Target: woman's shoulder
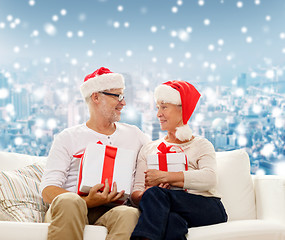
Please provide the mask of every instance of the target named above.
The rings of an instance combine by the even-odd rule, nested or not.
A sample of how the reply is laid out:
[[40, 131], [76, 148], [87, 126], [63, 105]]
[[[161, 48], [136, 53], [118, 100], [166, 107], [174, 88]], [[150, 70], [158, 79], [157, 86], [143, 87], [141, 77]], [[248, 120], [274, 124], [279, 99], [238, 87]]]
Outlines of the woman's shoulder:
[[193, 143], [198, 144], [208, 144], [212, 145], [212, 144], [209, 140], [202, 136], [198, 135], [199, 136], [195, 136], [193, 140]]
[[195, 148], [197, 147], [199, 149], [208, 149], [212, 151], [214, 150], [214, 146], [213, 145], [209, 140], [202, 136], [195, 136], [186, 146], [185, 144], [185, 148], [191, 147], [189, 148]]

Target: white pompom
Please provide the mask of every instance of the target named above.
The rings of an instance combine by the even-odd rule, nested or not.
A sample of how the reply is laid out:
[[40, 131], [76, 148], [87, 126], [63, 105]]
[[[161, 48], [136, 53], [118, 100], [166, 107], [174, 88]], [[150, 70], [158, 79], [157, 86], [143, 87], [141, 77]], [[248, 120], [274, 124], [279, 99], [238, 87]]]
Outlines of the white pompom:
[[189, 140], [192, 138], [192, 131], [190, 127], [188, 126], [190, 125], [184, 125], [180, 127], [178, 127], [176, 128], [176, 132], [175, 134], [176, 138], [180, 140], [180, 141], [184, 141]]

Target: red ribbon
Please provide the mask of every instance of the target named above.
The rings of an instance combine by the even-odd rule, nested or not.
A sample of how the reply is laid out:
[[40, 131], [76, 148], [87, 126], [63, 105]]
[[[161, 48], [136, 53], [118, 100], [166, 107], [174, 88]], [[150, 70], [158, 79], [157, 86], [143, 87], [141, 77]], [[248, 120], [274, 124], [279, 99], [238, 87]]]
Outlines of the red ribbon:
[[168, 146], [168, 148], [164, 142], [162, 142], [157, 148], [160, 152], [157, 153], [158, 155], [159, 170], [164, 171], [168, 171], [167, 160], [166, 154], [169, 153], [175, 153], [175, 151], [170, 151], [170, 150], [172, 146]]
[[[168, 171], [167, 163], [167, 159], [166, 154], [169, 153], [176, 153], [176, 151], [172, 151], [170, 150], [174, 145], [165, 146], [167, 145], [163, 142], [156, 148], [161, 152], [156, 153], [158, 154], [159, 168], [159, 170], [164, 171]], [[188, 165], [187, 156], [184, 152], [185, 156], [186, 161], [185, 165], [185, 169], [187, 172], [188, 168]], [[178, 146], [177, 147], [184, 153], [183, 149]]]
[[[103, 170], [102, 174], [101, 183], [105, 185], [105, 180], [108, 179], [110, 190], [111, 192], [111, 188], [113, 180], [113, 176], [115, 160], [116, 155], [117, 151], [117, 148], [110, 146], [106, 146], [105, 150], [105, 154], [103, 166]], [[84, 193], [79, 190], [81, 185], [82, 179], [83, 160], [85, 151], [85, 148], [84, 151], [82, 154], [76, 154], [72, 156], [75, 158], [80, 158], [79, 174], [78, 179], [78, 186], [77, 193], [80, 195], [89, 195], [86, 193]], [[98, 141], [97, 144], [101, 144], [103, 145], [101, 141]], [[103, 191], [104, 187], [100, 189]]]
[[84, 193], [79, 190], [81, 185], [82, 178], [82, 174], [83, 160], [84, 155], [85, 151], [84, 149], [84, 152], [81, 154], [77, 155], [73, 155], [73, 157], [80, 158], [81, 158], [80, 161], [79, 171], [78, 182], [78, 186], [77, 193], [80, 195], [89, 195], [86, 193]]
[[106, 146], [105, 151], [105, 155], [104, 159], [103, 168], [102, 174], [101, 183], [105, 185], [105, 180], [108, 179], [108, 181], [110, 188], [110, 192], [111, 190], [111, 189], [113, 181], [113, 176], [115, 161], [116, 154], [117, 152], [117, 148], [112, 146]]

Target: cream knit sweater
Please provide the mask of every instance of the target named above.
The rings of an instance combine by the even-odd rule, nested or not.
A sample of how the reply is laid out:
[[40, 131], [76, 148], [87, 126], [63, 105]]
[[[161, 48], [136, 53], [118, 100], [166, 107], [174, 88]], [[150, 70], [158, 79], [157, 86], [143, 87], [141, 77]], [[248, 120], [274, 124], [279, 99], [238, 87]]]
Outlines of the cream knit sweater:
[[142, 147], [138, 157], [135, 179], [133, 191], [143, 191], [145, 188], [145, 175], [144, 173], [147, 169], [147, 156], [150, 155], [157, 154], [157, 147], [161, 142], [165, 142], [166, 146], [173, 145], [174, 147], [170, 149], [180, 153], [183, 150], [187, 156], [188, 164], [188, 171], [183, 171], [184, 175], [184, 188], [190, 193], [197, 194], [205, 196], [209, 196], [220, 197], [215, 188], [217, 183], [216, 168], [216, 162], [215, 151], [213, 146], [207, 139], [200, 137], [196, 137], [189, 142], [182, 144], [175, 144], [166, 142], [165, 139], [161, 139], [148, 143]]

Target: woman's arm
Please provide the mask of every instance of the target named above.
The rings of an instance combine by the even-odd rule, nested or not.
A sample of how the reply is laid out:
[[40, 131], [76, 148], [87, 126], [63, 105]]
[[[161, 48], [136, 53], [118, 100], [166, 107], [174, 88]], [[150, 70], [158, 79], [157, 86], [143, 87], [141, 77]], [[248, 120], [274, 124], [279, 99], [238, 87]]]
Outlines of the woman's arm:
[[148, 169], [145, 173], [145, 180], [146, 186], [157, 186], [160, 184], [164, 184], [168, 183], [169, 185], [182, 188], [184, 185], [184, 176], [183, 172], [168, 172], [152, 169]]

